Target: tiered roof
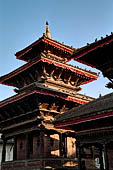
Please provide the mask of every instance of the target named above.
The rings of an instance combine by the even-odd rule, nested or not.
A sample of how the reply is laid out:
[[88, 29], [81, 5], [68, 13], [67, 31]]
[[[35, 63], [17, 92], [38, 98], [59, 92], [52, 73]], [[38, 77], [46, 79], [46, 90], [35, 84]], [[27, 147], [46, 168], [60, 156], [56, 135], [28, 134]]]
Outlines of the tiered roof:
[[87, 65], [92, 66], [90, 67], [94, 67], [102, 71], [102, 72], [104, 76], [109, 78], [113, 78], [113, 73], [112, 75], [113, 69], [112, 70], [113, 62], [112, 56], [113, 42], [113, 34], [112, 32], [110, 36], [106, 35], [106, 37], [105, 38], [101, 37], [101, 40], [97, 40], [96, 38], [95, 42], [94, 42], [90, 44], [86, 44], [88, 45], [76, 50], [73, 54], [71, 58], [71, 59], [75, 59], [75, 60]]
[[41, 48], [46, 45], [50, 45], [49, 46], [56, 49], [57, 50], [62, 52], [62, 54], [63, 52], [65, 56], [64, 57], [64, 62], [70, 58], [72, 54], [75, 50], [76, 49], [69, 46], [52, 39], [50, 33], [48, 26], [48, 22], [46, 22], [46, 27], [45, 32], [41, 38], [40, 38], [36, 41], [27, 47], [20, 51], [15, 54], [17, 59], [23, 60], [28, 62], [31, 58], [32, 59], [30, 55], [31, 49], [32, 51], [38, 48], [40, 51], [40, 47]]
[[104, 96], [97, 99], [95, 99], [92, 101], [90, 101], [90, 102], [83, 105], [81, 105], [77, 107], [75, 107], [67, 112], [66, 111], [64, 115], [60, 115], [56, 116], [55, 120], [56, 124], [55, 127], [70, 126], [72, 125], [81, 123], [98, 119], [105, 118], [111, 116], [113, 116], [113, 93], [109, 93], [111, 94], [108, 94]]
[[[25, 99], [33, 96], [34, 104], [32, 103], [31, 110], [33, 106], [33, 108], [38, 108], [35, 104], [35, 96], [42, 96], [38, 99], [46, 97], [59, 99], [59, 100], [65, 101], [66, 104], [71, 102], [69, 109], [75, 105], [77, 106], [81, 104], [84, 104], [94, 99], [93, 98], [83, 95], [76, 93], [80, 88], [79, 86], [97, 79], [99, 77], [96, 73], [76, 67], [66, 64], [65, 63], [68, 57], [70, 57], [74, 50], [73, 48], [60, 43], [54, 40], [52, 40], [48, 26], [48, 23], [46, 23], [46, 28], [44, 36], [34, 43], [17, 53], [16, 54], [17, 58], [28, 62], [19, 68], [4, 76], [0, 77], [0, 83], [12, 86], [19, 88], [15, 90], [18, 94], [1, 102], [0, 103], [1, 112], [0, 116], [1, 120], [5, 121], [5, 119], [10, 119], [10, 115], [8, 112], [8, 107], [16, 104], [19, 109], [21, 114], [25, 114], [26, 113], [22, 108], [24, 104], [26, 106], [25, 110], [29, 107], [27, 103], [24, 103], [26, 101]], [[18, 117], [13, 109], [11, 113]], [[59, 111], [59, 113], [66, 111], [65, 105], [63, 108], [64, 111]], [[18, 106], [18, 102], [22, 101], [22, 104]], [[29, 55], [29, 52], [32, 52], [32, 55]], [[62, 57], [62, 54], [65, 58], [65, 61]], [[57, 100], [55, 101], [57, 104]], [[54, 103], [53, 106], [55, 108]], [[3, 111], [4, 109], [5, 107], [5, 111]], [[35, 120], [36, 122], [36, 117]]]
[[24, 73], [22, 72], [27, 72], [27, 70], [31, 68], [31, 69], [35, 66], [37, 66], [43, 63], [48, 63], [56, 66], [57, 67], [58, 67], [62, 69], [70, 71], [70, 73], [74, 73], [80, 76], [82, 77], [80, 78], [84, 77], [84, 82], [83, 80], [82, 84], [85, 84], [92, 81], [96, 80], [98, 77], [97, 73], [82, 69], [78, 67], [62, 63], [58, 63], [60, 62], [55, 60], [51, 59], [51, 56], [48, 56], [42, 53], [40, 57], [40, 59], [35, 58], [35, 59], [30, 62], [27, 63], [15, 70], [4, 76], [0, 77], [0, 83], [3, 84], [14, 86], [16, 87], [16, 85], [14, 81], [14, 79], [16, 79], [18, 75]]
[[[0, 83], [3, 84], [16, 87], [19, 89], [19, 92], [26, 89], [29, 85], [35, 82], [41, 83], [45, 86], [51, 88], [57, 89], [59, 91], [65, 92], [70, 94], [73, 96], [77, 91], [81, 90], [80, 84], [81, 85], [88, 83], [97, 79], [98, 77], [97, 73], [92, 72], [85, 69], [81, 69], [81, 68], [66, 64], [66, 62], [71, 56], [75, 49], [66, 45], [60, 43], [54, 40], [52, 40], [48, 26], [48, 23], [46, 23], [46, 29], [44, 35], [38, 40], [29, 46], [22, 50], [16, 53], [16, 57], [23, 60], [27, 61], [27, 63], [15, 70], [4, 76], [0, 77]], [[18, 90], [14, 91], [18, 93]]]

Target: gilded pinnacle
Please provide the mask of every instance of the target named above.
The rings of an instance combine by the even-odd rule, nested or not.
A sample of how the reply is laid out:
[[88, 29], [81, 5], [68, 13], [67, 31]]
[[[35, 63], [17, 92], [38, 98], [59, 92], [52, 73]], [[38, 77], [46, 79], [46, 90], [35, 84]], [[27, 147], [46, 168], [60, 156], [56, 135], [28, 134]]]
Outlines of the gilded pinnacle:
[[48, 24], [49, 26], [48, 21], [46, 21], [46, 22], [45, 35], [47, 38], [52, 39], [49, 29]]

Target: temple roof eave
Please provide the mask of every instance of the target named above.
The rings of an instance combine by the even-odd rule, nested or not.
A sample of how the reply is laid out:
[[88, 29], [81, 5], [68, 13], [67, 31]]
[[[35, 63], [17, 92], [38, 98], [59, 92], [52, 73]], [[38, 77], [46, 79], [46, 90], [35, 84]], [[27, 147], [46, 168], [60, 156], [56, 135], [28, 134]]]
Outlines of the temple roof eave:
[[[43, 42], [51, 45], [55, 47], [68, 53], [71, 54], [75, 51], [75, 48], [73, 48], [69, 46], [63, 44], [55, 40], [53, 40], [49, 38], [44, 35], [43, 36], [34, 42], [33, 43], [22, 50], [21, 50], [16, 53], [15, 54], [15, 55], [17, 59], [23, 60], [22, 56], [29, 52], [31, 50], [35, 47], [41, 42]], [[25, 61], [27, 61], [26, 59]]]
[[55, 127], [65, 126], [69, 126], [75, 124], [81, 123], [94, 120], [103, 118], [111, 116], [113, 116], [113, 93], [112, 93], [110, 94], [109, 94], [94, 100], [87, 103], [83, 105], [81, 105], [77, 107], [72, 109], [65, 113], [66, 114], [56, 116], [54, 121], [55, 125]]
[[90, 99], [93, 100], [93, 98], [86, 96], [77, 93], [76, 95], [72, 97], [73, 96], [68, 96], [68, 94], [58, 91], [48, 88], [45, 87], [41, 85], [37, 87], [34, 84], [34, 88], [32, 88], [32, 90], [25, 92], [20, 93], [6, 99], [0, 102], [0, 108], [3, 108], [9, 105], [11, 105], [15, 103], [16, 101], [17, 103], [21, 100], [23, 100], [23, 99], [32, 95], [33, 95], [37, 94], [36, 95], [40, 94], [40, 95], [53, 97], [60, 98], [62, 100], [68, 101], [70, 102], [74, 102], [79, 104], [83, 104], [87, 103]]
[[[113, 42], [113, 34], [111, 34], [111, 35], [101, 39], [101, 40], [96, 41], [90, 44], [88, 44], [88, 45], [78, 49], [75, 51], [70, 59], [75, 59], [77, 61], [92, 67], [99, 69], [99, 66], [98, 68], [95, 64], [91, 64], [89, 61], [85, 61], [85, 59], [86, 55], [90, 55], [90, 53], [92, 58], [92, 53], [96, 50], [97, 50], [102, 47], [106, 46], [111, 43]], [[98, 59], [98, 54], [97, 57]], [[93, 59], [94, 61], [94, 58]]]
[[4, 75], [5, 76], [0, 77], [0, 83], [3, 84], [10, 85], [10, 83], [6, 82], [11, 78], [18, 75], [20, 73], [24, 71], [33, 66], [33, 65], [38, 63], [42, 61], [42, 62], [46, 62], [50, 64], [54, 64], [55, 66], [60, 67], [63, 69], [66, 69], [71, 71], [72, 72], [76, 72], [78, 74], [83, 75], [90, 78], [91, 79], [83, 83], [87, 83], [89, 82], [97, 79], [98, 77], [97, 73], [92, 72], [85, 70], [84, 70], [80, 68], [76, 67], [66, 64], [57, 62], [44, 57], [43, 57], [39, 59], [36, 58], [32, 61], [28, 63], [25, 64], [17, 69], [13, 71], [8, 74]]

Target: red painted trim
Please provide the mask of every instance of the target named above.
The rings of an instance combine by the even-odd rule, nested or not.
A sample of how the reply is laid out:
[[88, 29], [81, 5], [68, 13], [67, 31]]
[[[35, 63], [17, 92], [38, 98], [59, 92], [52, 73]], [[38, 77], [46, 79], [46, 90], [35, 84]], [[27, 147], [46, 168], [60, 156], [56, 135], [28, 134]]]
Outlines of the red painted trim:
[[91, 117], [82, 118], [75, 120], [65, 122], [59, 123], [58, 122], [55, 126], [56, 128], [59, 127], [60, 128], [61, 127], [74, 125], [82, 123], [89, 121], [93, 121], [94, 120], [103, 118], [111, 116], [113, 116], [113, 112], [109, 112], [105, 113], [97, 115], [89, 116]]
[[[42, 38], [38, 40], [24, 49], [19, 52], [18, 52], [15, 54], [17, 59], [21, 59], [20, 57], [22, 56], [31, 50], [33, 49], [31, 48], [38, 44], [42, 41]], [[21, 54], [18, 54], [19, 53]], [[23, 60], [24, 59], [22, 59], [22, 60]], [[26, 61], [26, 60], [25, 59], [25, 61]]]
[[26, 60], [22, 58], [17, 58], [16, 56], [16, 59], [21, 60], [25, 62], [29, 62], [30, 61], [26, 59]]
[[77, 61], [81, 63], [89, 66], [93, 68], [97, 68], [98, 69], [97, 67], [84, 61], [80, 60], [78, 58], [74, 60]]
[[105, 130], [110, 130], [111, 129], [112, 131], [113, 127], [113, 126], [109, 126], [111, 127], [105, 127], [93, 129], [82, 130], [78, 132], [75, 133], [78, 134], [82, 134], [86, 133], [90, 131], [91, 132], [96, 132], [102, 130], [100, 131]]
[[58, 43], [55, 43], [53, 39], [53, 41], [51, 40], [43, 39], [42, 41], [56, 47], [62, 49], [62, 50], [70, 53], [71, 54], [72, 54], [74, 50], [72, 49], [73, 50], [69, 49], [67, 48], [69, 47], [62, 47], [64, 46]]
[[[19, 68], [20, 68], [12, 72], [12, 73], [9, 73], [10, 75], [6, 75], [6, 78], [4, 78], [4, 80], [0, 81], [0, 83], [2, 83], [8, 79], [18, 74], [18, 73], [21, 73], [23, 71], [42, 60], [41, 59], [35, 61], [31, 63], [28, 63]], [[26, 66], [27, 65], [27, 66]], [[25, 66], [26, 66], [26, 67]]]
[[[31, 50], [32, 50], [32, 48], [36, 45], [37, 45], [42, 41], [56, 47], [61, 49], [65, 51], [70, 53], [71, 54], [72, 54], [74, 50], [72, 49], [73, 50], [67, 48], [69, 47], [65, 47], [65, 44], [63, 48], [63, 45], [59, 44], [60, 43], [55, 43], [54, 40], [52, 40], [46, 39], [42, 37], [40, 40], [38, 40], [24, 49], [16, 54], [16, 58], [22, 60], [24, 59], [20, 58], [25, 54]], [[28, 60], [23, 60], [26, 61]], [[21, 54], [18, 54], [19, 53]]]
[[[107, 44], [113, 41], [113, 38], [97, 45], [95, 44], [95, 47], [90, 47], [91, 49], [86, 49], [87, 50], [83, 49], [83, 52], [81, 52], [82, 51], [82, 48], [81, 51], [78, 52], [78, 53], [81, 52], [82, 53], [77, 55], [77, 53], [75, 53], [75, 57], [74, 56], [71, 59], [77, 59], [78, 60], [78, 58], [82, 57], [88, 53], [90, 53], [92, 51], [98, 48], [98, 47], [102, 47], [102, 46]], [[81, 62], [82, 63], [82, 60], [79, 59], [79, 62]], [[92, 66], [95, 67], [95, 66]], [[87, 64], [87, 65], [89, 65]], [[92, 44], [91, 45], [92, 45]], [[88, 47], [89, 48], [89, 47]], [[84, 51], [85, 50], [85, 51]], [[74, 55], [74, 54], [73, 54]], [[86, 64], [86, 63], [85, 64]]]
[[5, 81], [10, 78], [18, 74], [19, 73], [20, 73], [33, 65], [41, 61], [56, 65], [56, 66], [61, 67], [65, 69], [72, 70], [70, 71], [75, 72], [79, 74], [84, 75], [91, 78], [92, 80], [90, 81], [96, 80], [98, 76], [94, 75], [92, 75], [89, 73], [83, 72], [85, 71], [80, 71], [79, 69], [75, 68], [70, 68], [70, 66], [66, 65], [65, 67], [65, 64], [60, 64], [55, 62], [51, 60], [42, 58], [42, 59], [37, 60], [32, 62], [33, 63], [28, 63], [16, 70], [11, 73], [10, 73], [7, 75], [6, 76], [2, 81], [0, 81], [1, 84], [4, 84], [4, 80]]
[[74, 130], [70, 127], [65, 127], [67, 126], [63, 127], [55, 127], [58, 129], [70, 130]]
[[82, 83], [81, 85], [82, 85], [86, 84], [95, 80], [97, 80], [97, 78], [95, 79], [91, 79]]
[[86, 73], [86, 72], [81, 70], [81, 72], [79, 69], [75, 68], [69, 68], [71, 67], [67, 65], [67, 66], [64, 65], [60, 63], [61, 64], [57, 63], [56, 63], [47, 59], [42, 59], [42, 61], [49, 62], [47, 63], [53, 64], [57, 66], [61, 67], [65, 69], [72, 70], [70, 71], [75, 72], [79, 74], [84, 75], [91, 78], [95, 78], [93, 79], [96, 80], [98, 76], [96, 75], [92, 75], [92, 73]]
[[73, 97], [65, 97], [60, 95], [56, 95], [51, 93], [45, 92], [38, 90], [34, 90], [30, 92], [22, 95], [20, 96], [18, 96], [14, 99], [10, 99], [7, 101], [5, 101], [0, 104], [0, 107], [2, 107], [10, 103], [14, 102], [23, 98], [30, 95], [35, 93], [39, 93], [45, 95], [49, 95], [55, 97], [61, 98], [66, 100], [75, 102], [80, 104], [84, 104], [87, 102], [76, 99], [71, 98]]

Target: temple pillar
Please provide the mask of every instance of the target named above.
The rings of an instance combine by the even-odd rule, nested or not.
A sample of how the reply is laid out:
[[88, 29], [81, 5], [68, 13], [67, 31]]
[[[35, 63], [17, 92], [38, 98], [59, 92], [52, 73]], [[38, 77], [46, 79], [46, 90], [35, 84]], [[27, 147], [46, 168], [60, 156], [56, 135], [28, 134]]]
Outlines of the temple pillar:
[[107, 151], [107, 145], [105, 144], [103, 145], [104, 149], [104, 153], [105, 165], [105, 169], [108, 170], [109, 170], [109, 163]]
[[29, 159], [29, 135], [30, 134], [26, 133], [26, 157], [25, 155], [27, 161], [28, 157]]
[[18, 137], [14, 136], [14, 142], [13, 155], [13, 161], [17, 160], [17, 138]]
[[2, 157], [2, 163], [5, 162], [6, 154], [6, 139], [3, 139], [3, 144]]
[[76, 146], [78, 153], [77, 151], [78, 161], [78, 169], [81, 170], [82, 166], [81, 161], [81, 149], [80, 142], [76, 142]]
[[49, 156], [50, 158], [51, 152], [51, 143], [50, 138], [51, 140], [50, 135], [51, 134], [47, 134], [47, 138], [46, 151], [46, 156]]
[[40, 131], [40, 153], [41, 157], [44, 157], [44, 131]]
[[63, 138], [62, 134], [63, 133], [59, 134], [59, 145], [60, 157], [63, 157]]
[[65, 138], [64, 141], [65, 139], [64, 146], [64, 156], [66, 159], [67, 155], [67, 136], [65, 134]]
[[102, 153], [103, 147], [102, 146], [99, 148], [100, 152], [100, 156], [99, 160], [100, 164], [100, 170], [104, 170], [103, 157]]

